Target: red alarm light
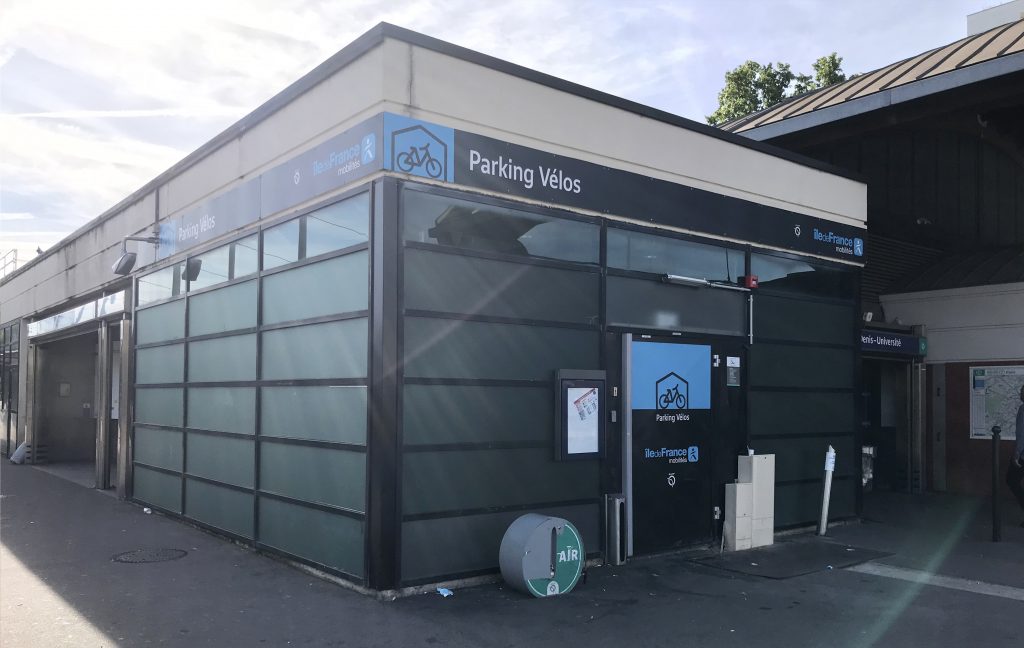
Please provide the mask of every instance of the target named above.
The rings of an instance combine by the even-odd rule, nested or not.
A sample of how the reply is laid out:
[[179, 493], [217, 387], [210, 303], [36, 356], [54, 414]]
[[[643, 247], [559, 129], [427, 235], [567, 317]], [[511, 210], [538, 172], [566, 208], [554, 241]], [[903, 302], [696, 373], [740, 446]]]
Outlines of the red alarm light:
[[746, 288], [751, 289], [756, 289], [758, 286], [758, 277], [755, 275], [748, 275], [744, 277], [744, 284]]

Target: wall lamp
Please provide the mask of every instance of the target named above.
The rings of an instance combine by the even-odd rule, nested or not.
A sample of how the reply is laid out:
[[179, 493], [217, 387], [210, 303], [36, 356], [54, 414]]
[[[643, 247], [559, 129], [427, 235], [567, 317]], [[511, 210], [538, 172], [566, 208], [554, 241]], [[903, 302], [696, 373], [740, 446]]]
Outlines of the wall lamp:
[[662, 282], [677, 285], [682, 285], [694, 287], [704, 287], [712, 285], [707, 279], [702, 279], [684, 276], [668, 274], [666, 274], [661, 277]]
[[122, 247], [121, 254], [118, 259], [112, 267], [113, 273], [122, 276], [129, 274], [132, 270], [135, 264], [137, 257], [137, 253], [127, 251], [126, 244], [128, 240], [154, 244], [158, 244], [161, 240], [156, 236], [150, 236], [146, 237], [140, 236], [124, 236], [122, 242]]

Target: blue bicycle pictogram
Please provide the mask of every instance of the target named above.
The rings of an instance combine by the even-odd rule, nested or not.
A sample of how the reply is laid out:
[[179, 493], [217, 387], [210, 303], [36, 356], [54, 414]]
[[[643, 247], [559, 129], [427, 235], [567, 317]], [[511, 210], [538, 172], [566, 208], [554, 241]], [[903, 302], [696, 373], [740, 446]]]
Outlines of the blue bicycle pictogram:
[[427, 143], [420, 147], [410, 146], [409, 149], [398, 154], [396, 160], [399, 169], [407, 173], [415, 169], [422, 167], [430, 178], [440, 178], [443, 172], [443, 167], [440, 161], [433, 157], [429, 151], [430, 143]]

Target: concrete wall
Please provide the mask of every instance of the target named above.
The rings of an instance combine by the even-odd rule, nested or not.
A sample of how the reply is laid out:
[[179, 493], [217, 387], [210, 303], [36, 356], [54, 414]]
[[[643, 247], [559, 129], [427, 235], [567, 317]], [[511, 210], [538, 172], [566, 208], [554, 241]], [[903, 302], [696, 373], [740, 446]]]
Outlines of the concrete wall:
[[[970, 402], [971, 386], [970, 367], [972, 363], [949, 363], [944, 366], [945, 380], [945, 431], [946, 479], [947, 489], [951, 492], [978, 495], [987, 495], [991, 493], [991, 473], [992, 441], [988, 439], [970, 439]], [[999, 482], [1002, 495], [1009, 500], [1012, 496], [1002, 476], [1014, 451], [1014, 440], [1002, 440], [1001, 445], [1001, 472]], [[991, 362], [990, 365], [1019, 364], [1010, 362]]]
[[[150, 233], [158, 220], [169, 219], [384, 110], [433, 121], [496, 138], [860, 227], [866, 220], [866, 185], [590, 100], [475, 64], [388, 38], [261, 121], [236, 129], [239, 134], [163, 181], [128, 206], [73, 234], [55, 249], [0, 284], [0, 321], [41, 314], [121, 283], [109, 271], [119, 253], [122, 236]], [[139, 252], [138, 269], [153, 261], [152, 245], [128, 243]]]
[[390, 82], [384, 88], [391, 111], [535, 148], [842, 223], [864, 227], [866, 220], [866, 184], [832, 175], [709, 136], [599, 103], [449, 56], [396, 41], [384, 43]]
[[899, 317], [904, 324], [925, 325], [929, 346], [926, 362], [931, 363], [1011, 360], [1024, 360], [1024, 283], [998, 285], [883, 296], [881, 300], [887, 319]]
[[1013, 0], [968, 15], [966, 19], [968, 36], [978, 34], [998, 26], [1024, 18], [1024, 0]]

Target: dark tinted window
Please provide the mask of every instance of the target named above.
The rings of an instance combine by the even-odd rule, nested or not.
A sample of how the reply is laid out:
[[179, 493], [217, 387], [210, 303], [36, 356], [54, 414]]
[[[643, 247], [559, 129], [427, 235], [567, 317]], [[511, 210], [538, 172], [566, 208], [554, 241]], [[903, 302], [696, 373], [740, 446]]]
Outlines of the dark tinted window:
[[522, 256], [540, 257], [585, 263], [599, 263], [599, 227], [595, 224], [557, 218], [529, 212], [407, 190], [404, 194], [403, 206], [405, 222], [404, 233], [406, 240], [451, 246], [460, 248]]
[[660, 274], [671, 274], [713, 281], [736, 282], [745, 272], [745, 253], [740, 250], [638, 232], [608, 228], [608, 267]]
[[801, 260], [765, 255], [753, 254], [751, 258], [751, 274], [757, 276], [760, 288], [796, 293], [850, 299], [854, 297], [857, 274], [855, 270], [844, 270], [813, 265]]

